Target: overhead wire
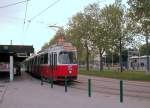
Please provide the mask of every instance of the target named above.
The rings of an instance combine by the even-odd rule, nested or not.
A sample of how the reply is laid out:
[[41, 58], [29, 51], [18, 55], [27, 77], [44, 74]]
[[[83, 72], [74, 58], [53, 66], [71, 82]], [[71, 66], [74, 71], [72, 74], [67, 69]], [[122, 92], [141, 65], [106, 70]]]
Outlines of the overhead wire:
[[24, 23], [25, 23], [27, 12], [28, 4], [28, 0], [26, 0], [26, 6], [24, 19]]
[[23, 26], [23, 31], [24, 29], [24, 28], [26, 21], [27, 12], [28, 4], [28, 0], [26, 0], [26, 6], [25, 13]]
[[22, 1], [13, 3], [1, 6], [0, 5], [0, 9], [3, 8], [5, 8], [13, 6], [24, 3], [26, 2], [26, 6], [24, 20], [23, 18], [24, 21], [23, 26], [25, 26], [25, 23], [28, 22], [26, 30], [27, 29], [29, 28], [29, 25], [31, 22], [33, 20], [37, 17], [39, 16], [50, 8], [52, 7], [60, 1], [62, 0], [58, 0], [49, 5], [49, 6], [40, 12], [36, 15], [32, 17], [32, 18], [27, 20], [26, 18], [27, 14], [28, 2], [32, 0], [24, 0]]
[[26, 0], [18, 2], [17, 2], [5, 5], [1, 6], [0, 7], [1, 8], [5, 8], [16, 5], [21, 4], [25, 2], [29, 1], [31, 0]]
[[[19, 21], [23, 22], [25, 20], [22, 18], [17, 17], [13, 16], [3, 15], [0, 17], [4, 17], [8, 19]], [[31, 22], [33, 22], [39, 24], [47, 24], [49, 23], [39, 20], [35, 20]], [[25, 21], [25, 22], [29, 22], [30, 20], [26, 18]], [[0, 15], [1, 15], [1, 14], [0, 13]]]
[[46, 8], [34, 16], [29, 19], [31, 20], [28, 20], [28, 24], [26, 30], [30, 29], [29, 28], [29, 26], [32, 20], [33, 20], [37, 17], [39, 16], [50, 8], [52, 7], [60, 1], [62, 0], [58, 0], [56, 1], [51, 4]]
[[62, 0], [58, 0], [56, 1], [51, 4], [46, 8], [40, 12], [36, 15], [31, 18], [30, 20], [32, 20], [39, 16], [50, 8], [56, 4], [60, 1]]

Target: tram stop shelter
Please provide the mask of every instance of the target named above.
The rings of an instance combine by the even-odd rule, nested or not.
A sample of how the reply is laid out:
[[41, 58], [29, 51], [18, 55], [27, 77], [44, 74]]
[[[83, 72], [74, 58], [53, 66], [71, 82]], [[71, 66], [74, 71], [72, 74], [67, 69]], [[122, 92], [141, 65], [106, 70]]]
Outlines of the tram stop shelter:
[[7, 73], [5, 72], [9, 72], [9, 80], [12, 81], [13, 81], [14, 75], [14, 69], [16, 65], [20, 65], [20, 63], [28, 57], [30, 56], [30, 54], [34, 53], [34, 49], [32, 45], [31, 46], [29, 45], [0, 45], [0, 70], [1, 74], [3, 72]]

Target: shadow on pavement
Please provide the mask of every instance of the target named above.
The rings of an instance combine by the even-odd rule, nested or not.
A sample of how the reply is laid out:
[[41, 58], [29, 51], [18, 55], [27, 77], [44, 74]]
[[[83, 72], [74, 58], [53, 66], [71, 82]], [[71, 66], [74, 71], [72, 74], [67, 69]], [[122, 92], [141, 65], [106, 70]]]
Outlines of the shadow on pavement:
[[9, 82], [9, 73], [4, 72], [0, 72], [0, 82]]

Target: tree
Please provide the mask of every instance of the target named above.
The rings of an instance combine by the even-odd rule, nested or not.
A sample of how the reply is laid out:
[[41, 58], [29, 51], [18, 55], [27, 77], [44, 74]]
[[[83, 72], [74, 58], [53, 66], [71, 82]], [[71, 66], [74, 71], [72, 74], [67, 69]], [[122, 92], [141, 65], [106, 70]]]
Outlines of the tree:
[[46, 43], [42, 46], [41, 50], [47, 49], [49, 46], [49, 45], [50, 44]]
[[89, 50], [89, 48], [91, 43], [90, 41], [90, 37], [91, 35], [89, 34], [89, 30], [91, 26], [89, 22], [90, 22], [90, 17], [87, 15], [83, 13], [77, 13], [76, 15], [72, 17], [72, 18], [69, 22], [69, 28], [72, 32], [73, 36], [77, 36], [80, 41], [78, 40], [76, 41], [80, 42], [81, 42], [81, 43], [85, 49], [86, 51], [86, 67], [88, 71], [89, 69], [89, 53], [90, 55]]
[[105, 7], [101, 10], [101, 16], [104, 20], [103, 19], [103, 24], [105, 28], [107, 34], [105, 34], [109, 36], [107, 37], [109, 37], [107, 41], [109, 41], [109, 49], [107, 50], [111, 49], [113, 50], [114, 48], [118, 48], [120, 52], [120, 66], [121, 68], [120, 68], [122, 72], [122, 48], [123, 45], [126, 41], [125, 42], [126, 38], [125, 40], [126, 35], [125, 34], [125, 30], [123, 26], [124, 22], [124, 17], [123, 19], [124, 13], [124, 12], [123, 8], [119, 5], [115, 3], [115, 4], [110, 5]]
[[57, 43], [58, 39], [60, 36], [64, 36], [65, 38], [65, 32], [63, 28], [59, 28], [53, 38], [48, 42], [43, 45], [41, 49], [43, 50], [51, 46], [52, 45]]
[[[147, 51], [147, 48], [146, 44], [142, 44], [144, 45], [141, 45], [139, 49], [140, 51], [140, 55], [142, 56], [146, 55]], [[148, 46], [149, 47], [148, 50], [150, 54], [150, 46]]]
[[91, 35], [91, 39], [90, 39], [92, 43], [95, 47], [97, 50], [98, 48], [100, 63], [99, 62], [100, 66], [100, 71], [104, 70], [103, 69], [103, 55], [105, 51], [108, 47], [109, 46], [108, 41], [109, 43], [108, 39], [109, 40], [108, 36], [107, 32], [108, 33], [106, 29], [104, 27], [103, 22], [104, 22], [101, 16], [100, 15], [100, 9], [98, 4], [94, 3], [95, 4], [90, 4], [90, 5], [86, 7], [85, 11], [88, 16], [89, 16], [91, 28], [89, 30], [89, 34]]
[[71, 43], [75, 46], [76, 46], [78, 54], [78, 63], [80, 64], [84, 64], [84, 61], [87, 59], [85, 58], [86, 52], [82, 43], [81, 42], [81, 38], [78, 34], [78, 32], [77, 34], [75, 30], [74, 32], [74, 28], [73, 30], [70, 26], [69, 28], [67, 28], [65, 32], [66, 33], [65, 40], [66, 38], [66, 42], [70, 42]]
[[150, 0], [128, 0], [128, 2], [129, 6], [130, 6], [128, 15], [131, 19], [130, 24], [130, 28], [132, 28], [132, 32], [138, 35], [139, 34], [145, 36], [145, 38], [147, 49], [147, 71], [148, 73], [150, 69], [149, 68], [149, 50], [148, 50], [149, 48], [148, 41], [150, 34], [150, 13], [149, 8], [150, 10]]
[[100, 9], [98, 4], [94, 3], [89, 5], [84, 9], [84, 13], [79, 13], [74, 16], [70, 21], [69, 26], [70, 34], [72, 34], [80, 39], [76, 43], [81, 42], [84, 47], [86, 48], [86, 53], [87, 69], [89, 68], [88, 64], [89, 60], [89, 49], [94, 47], [94, 48], [98, 49], [99, 53], [100, 63], [100, 71], [103, 70], [103, 64], [102, 59], [104, 52], [106, 52], [108, 50], [116, 48], [116, 49], [120, 49], [120, 58], [121, 70], [122, 72], [121, 54], [121, 48], [126, 45], [127, 40], [131, 40], [130, 36], [127, 35], [126, 26], [125, 28], [124, 10], [119, 4], [115, 3], [111, 5], [107, 6], [106, 6], [102, 9]]

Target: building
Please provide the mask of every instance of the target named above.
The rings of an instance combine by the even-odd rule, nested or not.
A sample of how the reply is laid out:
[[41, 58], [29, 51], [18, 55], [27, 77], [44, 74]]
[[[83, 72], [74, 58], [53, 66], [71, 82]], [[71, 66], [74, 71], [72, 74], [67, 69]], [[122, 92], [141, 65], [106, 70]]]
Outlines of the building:
[[131, 57], [130, 57], [128, 61], [129, 67], [130, 70], [134, 70], [145, 71], [147, 68], [147, 56], [133, 56]]
[[0, 70], [1, 74], [3, 72], [9, 72], [10, 76], [10, 80], [13, 80], [13, 78], [15, 70], [14, 69], [18, 66], [19, 68], [20, 63], [24, 60], [29, 56], [30, 56], [30, 54], [34, 53], [34, 49], [33, 46], [23, 45], [0, 45]]

